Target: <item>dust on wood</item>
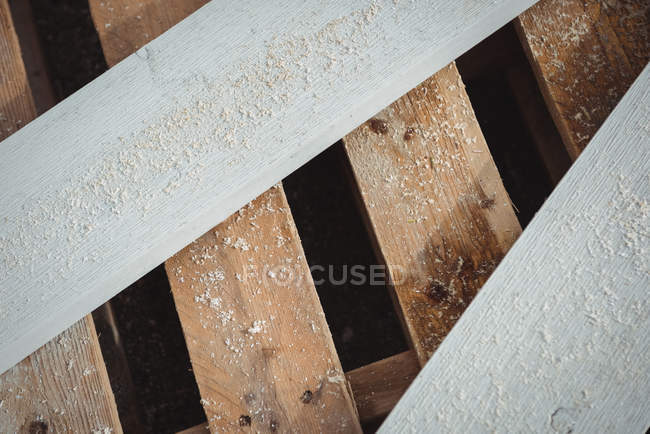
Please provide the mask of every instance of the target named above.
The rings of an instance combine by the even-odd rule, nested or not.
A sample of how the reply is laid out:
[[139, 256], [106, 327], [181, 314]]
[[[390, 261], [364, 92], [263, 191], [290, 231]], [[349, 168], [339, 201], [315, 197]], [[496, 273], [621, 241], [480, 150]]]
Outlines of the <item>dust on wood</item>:
[[650, 56], [650, 2], [643, 0], [542, 0], [521, 15], [516, 22], [518, 32], [537, 77], [540, 88], [570, 156], [575, 160], [646, 64]]
[[404, 323], [422, 365], [426, 362], [520, 233], [519, 225], [479, 128], [459, 74], [453, 64], [445, 68], [384, 110], [366, 124], [345, 137], [344, 142], [361, 198], [370, 223], [369, 230], [378, 247], [378, 256], [386, 261]]
[[[168, 261], [166, 266], [206, 414], [212, 431], [249, 427], [259, 431], [274, 432], [289, 426], [306, 430], [321, 430], [323, 425], [334, 430], [354, 431], [359, 429], [353, 402], [344, 382], [330, 382], [328, 378], [341, 378], [341, 369], [302, 251], [281, 185], [277, 185]], [[108, 2], [91, 1], [91, 9], [109, 63], [119, 60], [180, 20], [203, 2], [149, 1], [146, 8], [139, 2], [123, 0]], [[308, 397], [315, 406], [305, 409], [306, 386], [325, 392]], [[273, 57], [268, 60], [276, 65], [285, 60]], [[227, 134], [226, 141], [234, 145], [235, 136]], [[134, 16], [140, 16], [135, 27], [130, 26]], [[307, 333], [307, 339], [300, 339], [301, 333]], [[110, 28], [101, 24], [111, 22]]]
[[359, 429], [355, 411], [304, 256], [283, 190], [277, 185], [165, 263], [206, 413], [212, 430], [226, 429], [243, 422], [260, 431], [274, 431], [289, 426], [307, 431], [317, 430], [347, 431]]

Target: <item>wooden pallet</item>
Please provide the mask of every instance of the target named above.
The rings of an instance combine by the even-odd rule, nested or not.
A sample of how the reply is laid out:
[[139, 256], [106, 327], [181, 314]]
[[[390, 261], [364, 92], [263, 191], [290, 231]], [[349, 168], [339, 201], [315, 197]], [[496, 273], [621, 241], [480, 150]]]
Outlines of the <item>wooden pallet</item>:
[[[522, 231], [477, 122], [459, 73], [452, 63], [343, 138], [356, 192], [373, 243], [393, 282], [392, 293], [412, 350], [346, 373], [342, 371], [282, 186], [278, 184], [167, 261], [166, 268], [210, 430], [250, 428], [257, 431], [361, 431], [360, 423], [380, 420], [391, 410], [422, 366], [427, 361]], [[542, 1], [519, 18], [516, 24], [547, 105], [569, 154], [575, 158], [648, 60], [647, 5], [631, 2], [637, 9], [608, 7], [605, 2], [583, 7], [583, 2]], [[0, 425], [8, 431], [122, 430], [91, 317], [87, 317], [0, 377]], [[126, 57], [201, 6], [205, 0], [89, 0], [92, 16], [109, 67]], [[13, 78], [0, 87], [1, 134], [9, 134], [36, 115], [6, 0], [0, 0], [1, 75]], [[579, 35], [554, 32], [558, 39], [546, 39], [548, 26], [572, 29], [558, 17], [580, 25]], [[590, 70], [582, 68], [584, 43], [597, 53], [601, 63]], [[550, 173], [558, 173], [551, 158], [547, 159]], [[577, 89], [568, 79], [591, 86]], [[603, 96], [603, 86], [614, 90]], [[283, 272], [289, 279], [274, 278]]]

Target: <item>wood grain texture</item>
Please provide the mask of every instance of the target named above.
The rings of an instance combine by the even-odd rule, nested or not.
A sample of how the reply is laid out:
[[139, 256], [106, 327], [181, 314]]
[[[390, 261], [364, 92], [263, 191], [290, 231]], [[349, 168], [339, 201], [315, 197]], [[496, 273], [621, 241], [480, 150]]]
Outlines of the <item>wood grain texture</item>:
[[211, 429], [214, 433], [249, 426], [256, 432], [292, 431], [297, 432], [360, 432], [355, 406], [350, 394], [300, 243], [283, 190], [278, 188], [270, 190], [169, 260], [165, 264], [188, 346], [194, 372]]
[[16, 35], [9, 8], [6, 0], [0, 0], [0, 94], [1, 98], [0, 105], [0, 139], [6, 138], [33, 119], [36, 115], [34, 106], [20, 50], [19, 42]]
[[58, 333], [243, 206], [375, 113], [532, 4], [534, 0], [493, 0], [394, 2], [390, 0], [338, 0], [323, 8], [319, 0], [293, 0], [280, 5], [243, 0], [236, 3], [214, 0], [4, 141], [1, 146], [8, 151], [0, 161], [0, 219], [0, 297], [3, 307], [0, 316], [0, 371], [4, 371]]
[[576, 158], [646, 64], [650, 56], [650, 3], [646, 0], [617, 0], [613, 1], [579, 0], [543, 0], [520, 16], [516, 22], [519, 35], [537, 77], [538, 82], [553, 118], [571, 157]]
[[420, 370], [419, 361], [414, 351], [410, 350], [358, 368], [346, 373], [359, 413], [359, 418], [363, 423], [371, 422], [384, 417], [392, 410]]
[[0, 376], [0, 426], [3, 432], [33, 433], [48, 432], [78, 432], [121, 433], [122, 431], [113, 395], [92, 320], [91, 316], [86, 316], [18, 364]]
[[[409, 350], [350, 371], [345, 374], [356, 403], [359, 415], [359, 420], [363, 423], [372, 423], [384, 418], [393, 408], [416, 376], [420, 369], [419, 362], [414, 350]], [[209, 424], [203, 423], [177, 433], [184, 434], [209, 432]]]
[[[333, 344], [309, 271], [281, 185], [277, 185], [234, 216], [197, 240], [166, 263], [171, 286], [185, 335], [195, 377], [201, 393], [203, 406], [213, 431], [238, 429], [249, 426], [259, 432], [295, 430], [300, 431], [354, 431], [359, 429], [354, 404], [347, 389]], [[106, 1], [92, 0], [90, 6], [107, 61], [111, 65], [191, 13], [190, 4], [175, 0], [140, 2], [134, 0]], [[268, 274], [277, 272], [280, 277], [286, 268], [296, 275], [296, 282], [274, 279]], [[309, 403], [302, 398], [308, 390], [313, 390]], [[139, 25], [132, 25], [134, 17]]]
[[[86, 432], [109, 429], [113, 432], [122, 432], [117, 411], [92, 319], [89, 314], [24, 360], [0, 376], [0, 431], [5, 432]], [[0, 138], [4, 138], [33, 118], [36, 114], [11, 17], [6, 0], [0, 0], [0, 126]]]
[[425, 430], [431, 432], [644, 432], [650, 424], [650, 340], [650, 265], [649, 202], [650, 193], [650, 66], [646, 68], [554, 191], [382, 426], [380, 432], [400, 433]]
[[133, 53], [208, 2], [208, 0], [139, 0], [89, 0], [91, 15], [100, 39], [107, 64], [111, 67]]
[[424, 365], [520, 233], [520, 227], [473, 112], [462, 81], [454, 64], [449, 65], [361, 126], [343, 139], [379, 255], [387, 266], [400, 311], [420, 363]]

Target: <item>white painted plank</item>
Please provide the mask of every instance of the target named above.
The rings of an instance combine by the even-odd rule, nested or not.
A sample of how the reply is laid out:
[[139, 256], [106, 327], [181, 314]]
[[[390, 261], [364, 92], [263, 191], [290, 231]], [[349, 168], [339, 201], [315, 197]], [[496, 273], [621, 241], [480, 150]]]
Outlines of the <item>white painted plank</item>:
[[384, 433], [421, 431], [434, 432], [608, 432], [643, 433], [650, 425], [650, 248], [650, 66], [647, 67], [543, 206], [380, 429]]
[[245, 204], [375, 113], [532, 4], [534, 0], [452, 0], [424, 1], [362, 0], [261, 2], [215, 0], [4, 141], [0, 172], [0, 350], [0, 373]]
[[4, 154], [0, 164], [0, 361], [0, 373], [209, 229], [411, 88], [534, 3], [534, 0], [372, 0], [297, 0], [277, 2], [215, 0], [1, 143]]

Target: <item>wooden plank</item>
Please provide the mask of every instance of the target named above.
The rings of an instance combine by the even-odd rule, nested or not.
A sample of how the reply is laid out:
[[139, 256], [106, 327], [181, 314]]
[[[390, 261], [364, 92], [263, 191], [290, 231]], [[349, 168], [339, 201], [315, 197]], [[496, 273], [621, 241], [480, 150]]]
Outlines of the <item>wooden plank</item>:
[[646, 64], [650, 56], [650, 3], [642, 0], [609, 1], [557, 0], [543, 0], [520, 16], [516, 22], [519, 35], [536, 75], [540, 88], [570, 156], [576, 158]]
[[[165, 263], [205, 411], [213, 431], [249, 426], [256, 431], [292, 430], [303, 431], [341, 430], [360, 431], [356, 412], [319, 302], [282, 187], [277, 185]], [[146, 3], [128, 0], [90, 1], [92, 14], [109, 65], [124, 57], [148, 41], [145, 36], [154, 37], [189, 14], [188, 3], [176, 0], [153, 0]], [[296, 281], [275, 280], [269, 273], [282, 274], [285, 267], [295, 274]], [[131, 24], [136, 16], [138, 27]]]
[[[88, 432], [109, 429], [113, 432], [122, 432], [115, 403], [92, 319], [89, 314], [20, 363], [0, 376], [0, 424], [3, 432], [45, 432], [49, 430], [55, 432], [73, 431]], [[0, 0], [0, 91], [0, 138], [4, 138], [33, 118], [36, 114], [9, 8], [6, 0]]]
[[648, 202], [650, 198], [650, 66], [646, 68], [535, 217], [383, 425], [380, 432], [525, 432], [644, 432], [650, 424], [650, 346], [650, 303], [647, 296], [650, 282], [648, 249], [650, 245]]
[[420, 370], [418, 359], [414, 351], [410, 350], [364, 366], [346, 373], [358, 410], [361, 422], [368, 423], [384, 417], [392, 410]]
[[201, 393], [203, 405], [213, 432], [247, 426], [256, 431], [294, 430], [298, 432], [341, 431], [360, 432], [355, 406], [348, 389], [293, 221], [282, 188], [270, 190], [169, 260], [165, 264], [190, 353], [194, 373]]
[[338, 0], [323, 8], [319, 0], [296, 0], [278, 5], [247, 0], [235, 3], [214, 0], [3, 142], [7, 153], [0, 162], [0, 206], [3, 222], [0, 231], [0, 325], [0, 373], [247, 203], [429, 75], [532, 4], [535, 0], [478, 0], [437, 2], [431, 13], [427, 1], [395, 3], [390, 0]]
[[[360, 422], [365, 423], [371, 423], [383, 419], [397, 403], [419, 371], [420, 367], [415, 351], [409, 350], [350, 371], [345, 374], [348, 381], [357, 406]], [[189, 434], [209, 432], [209, 425], [203, 423], [180, 432], [177, 434]]]
[[388, 269], [400, 311], [420, 363], [424, 365], [520, 233], [521, 229], [479, 127], [455, 65], [451, 64], [391, 105], [365, 124], [344, 138], [345, 145], [368, 219], [371, 234]]

